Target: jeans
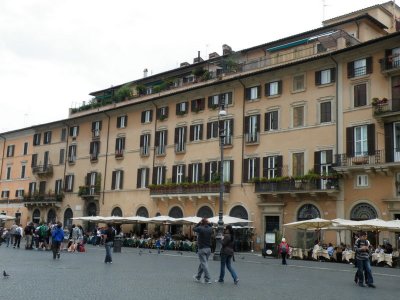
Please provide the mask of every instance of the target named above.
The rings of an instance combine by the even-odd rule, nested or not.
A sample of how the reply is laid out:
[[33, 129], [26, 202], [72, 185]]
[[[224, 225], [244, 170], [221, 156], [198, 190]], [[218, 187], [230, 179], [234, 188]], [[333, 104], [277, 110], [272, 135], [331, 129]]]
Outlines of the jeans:
[[373, 280], [370, 263], [369, 259], [365, 259], [367, 260], [357, 260], [358, 272], [359, 280], [359, 284], [363, 284], [364, 278], [363, 274], [364, 272], [365, 271], [367, 279], [367, 284], [373, 284]]
[[231, 264], [231, 263], [233, 256], [224, 254], [221, 253], [221, 259], [220, 270], [219, 281], [222, 282], [224, 281], [225, 271], [225, 264], [226, 266], [226, 267], [230, 273], [234, 281], [236, 282], [238, 277], [236, 273]]
[[208, 259], [211, 253], [211, 249], [209, 248], [203, 248], [198, 250], [198, 255], [200, 262], [200, 266], [199, 264], [197, 278], [200, 279], [204, 271], [204, 278], [206, 282], [209, 281], [210, 281], [210, 274], [208, 268]]
[[57, 255], [59, 256], [60, 254], [60, 249], [61, 241], [53, 241], [52, 243], [53, 259], [56, 259]]
[[14, 249], [17, 245], [18, 248], [20, 248], [21, 235], [15, 235], [14, 238]]
[[281, 254], [282, 260], [282, 264], [284, 265], [288, 264], [286, 262], [287, 253], [286, 252], [282, 252]]
[[106, 252], [105, 263], [112, 262], [111, 250], [113, 243], [114, 242], [106, 242], [105, 245]]

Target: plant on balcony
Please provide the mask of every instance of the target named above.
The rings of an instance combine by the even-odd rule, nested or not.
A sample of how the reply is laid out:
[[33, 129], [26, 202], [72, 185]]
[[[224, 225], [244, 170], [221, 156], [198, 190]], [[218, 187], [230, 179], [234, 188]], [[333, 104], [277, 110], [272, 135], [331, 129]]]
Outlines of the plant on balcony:
[[78, 191], [78, 196], [88, 195], [86, 194], [88, 194], [87, 189], [88, 191], [88, 186], [84, 185], [86, 186], [79, 186]]
[[210, 80], [211, 78], [211, 73], [207, 70], [206, 69], [204, 73], [201, 77], [201, 80], [204, 81]]
[[165, 115], [160, 115], [159, 118], [160, 121], [162, 121], [166, 119], [168, 117]]
[[146, 86], [141, 84], [136, 86], [136, 90], [139, 95], [145, 95], [146, 91]]
[[126, 85], [121, 86], [116, 92], [114, 96], [113, 100], [118, 103], [119, 102], [126, 100], [132, 97], [132, 93], [131, 89], [128, 84], [124, 84]]
[[371, 102], [372, 106], [376, 107], [379, 106], [386, 105], [388, 103], [388, 99], [384, 97], [385, 98], [380, 99], [376, 97], [374, 98], [373, 98]]
[[192, 72], [192, 74], [198, 78], [200, 78], [205, 74], [206, 70], [203, 69], [203, 67], [196, 67]]

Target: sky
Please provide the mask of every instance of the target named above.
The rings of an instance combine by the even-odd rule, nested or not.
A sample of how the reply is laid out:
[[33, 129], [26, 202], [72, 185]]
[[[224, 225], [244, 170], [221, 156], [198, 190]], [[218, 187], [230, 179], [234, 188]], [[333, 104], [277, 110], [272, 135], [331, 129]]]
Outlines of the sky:
[[177, 68], [182, 61], [192, 63], [198, 52], [204, 60], [212, 52], [222, 53], [222, 44], [228, 44], [235, 51], [255, 46], [320, 27], [324, 20], [387, 1], [377, 0], [290, 0], [282, 1], [250, 0], [246, 1], [210, 0], [195, 1], [185, 0], [67, 0], [0, 0], [0, 133], [68, 118], [69, 107], [78, 107], [91, 99], [89, 93], [143, 77], [143, 71], [146, 67], [151, 75]]

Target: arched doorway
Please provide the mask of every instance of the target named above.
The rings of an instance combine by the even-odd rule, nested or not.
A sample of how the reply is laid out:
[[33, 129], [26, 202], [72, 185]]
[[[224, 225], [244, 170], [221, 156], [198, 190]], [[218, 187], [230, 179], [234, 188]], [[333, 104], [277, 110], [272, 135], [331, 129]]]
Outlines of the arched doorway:
[[[319, 210], [315, 205], [311, 204], [303, 204], [299, 209], [297, 213], [297, 221], [310, 220], [308, 219], [320, 218], [321, 214]], [[321, 233], [320, 231], [312, 232], [297, 231], [297, 240], [301, 243], [300, 241], [304, 241], [305, 238], [306, 248], [311, 248], [315, 245], [315, 241], [322, 240]]]
[[[141, 224], [137, 224], [133, 225], [133, 232], [134, 232], [140, 235], [145, 234], [143, 233], [147, 232], [147, 224], [145, 223], [139, 223]], [[149, 213], [146, 207], [142, 206], [137, 209], [136, 215], [139, 216], [148, 218], [149, 217]]]
[[[97, 207], [95, 203], [92, 202], [88, 204], [87, 209], [87, 216], [96, 216], [97, 214]], [[94, 232], [95, 228], [96, 228], [96, 224], [92, 222], [88, 222], [87, 229], [87, 231], [92, 232]]]
[[[235, 250], [238, 251], [247, 251], [251, 250], [251, 243], [252, 241], [251, 236], [252, 232], [250, 228], [247, 227], [249, 223], [240, 223], [235, 225], [243, 226], [243, 228], [238, 228], [234, 230], [234, 236]], [[248, 220], [248, 213], [246, 209], [241, 205], [236, 205], [230, 210], [229, 215], [229, 216]]]
[[[169, 213], [169, 216], [175, 218], [182, 218], [183, 216], [183, 212], [180, 207], [176, 206], [172, 207]], [[175, 224], [171, 224], [170, 227], [170, 233], [173, 234], [183, 234], [182, 230], [183, 226], [181, 225]]]
[[72, 223], [73, 213], [71, 208], [67, 208], [64, 213], [64, 227], [66, 227], [70, 229], [72, 225]]
[[206, 206], [202, 206], [198, 211], [197, 213], [197, 217], [206, 218], [210, 218], [214, 216], [213, 212], [210, 207]]
[[[360, 203], [353, 207], [350, 214], [350, 219], [353, 220], [357, 221], [373, 219], [378, 218], [378, 215], [376, 209], [371, 205], [367, 203]], [[372, 245], [376, 246], [379, 239], [379, 232], [375, 232], [367, 231], [368, 239]], [[357, 232], [353, 232], [352, 235], [352, 243], [355, 241]]]
[[240, 205], [236, 205], [238, 206], [233, 207], [230, 212], [229, 215], [233, 217], [244, 219], [248, 220], [248, 213], [246, 209], [242, 206]]
[[47, 223], [52, 223], [52, 224], [56, 222], [56, 213], [54, 209], [52, 208], [48, 211], [47, 218]]
[[112, 211], [111, 216], [123, 217], [121, 216], [123, 216], [121, 208], [117, 207], [115, 207]]
[[40, 210], [38, 209], [34, 209], [32, 216], [32, 219], [33, 223], [38, 224], [40, 223]]

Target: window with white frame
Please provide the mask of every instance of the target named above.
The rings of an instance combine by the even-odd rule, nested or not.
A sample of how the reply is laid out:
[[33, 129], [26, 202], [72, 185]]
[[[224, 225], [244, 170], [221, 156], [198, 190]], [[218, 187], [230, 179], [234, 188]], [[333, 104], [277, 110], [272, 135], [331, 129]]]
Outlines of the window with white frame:
[[123, 116], [121, 116], [117, 117], [117, 128], [125, 128], [127, 125], [127, 121], [128, 117], [125, 115]]
[[293, 128], [300, 127], [304, 126], [304, 114], [305, 110], [304, 106], [297, 106], [293, 107]]
[[29, 184], [28, 193], [31, 197], [32, 196], [35, 194], [36, 190], [36, 186], [37, 186], [36, 182], [30, 182]]
[[188, 103], [187, 101], [185, 102], [177, 103], [176, 108], [176, 115], [182, 115], [188, 113]]
[[246, 87], [245, 92], [246, 100], [253, 100], [257, 99], [261, 97], [261, 86], [255, 86], [247, 88]]
[[276, 81], [270, 82], [265, 85], [265, 94], [267, 97], [271, 96], [275, 96], [281, 94], [282, 92], [282, 81], [280, 80], [281, 81]]
[[203, 124], [195, 124], [190, 126], [190, 141], [201, 141], [203, 138]]
[[254, 178], [259, 177], [259, 158], [249, 158], [244, 160], [244, 172], [243, 176], [244, 182], [249, 182]]
[[69, 146], [68, 157], [68, 162], [70, 163], [74, 163], [76, 161], [77, 153], [77, 145], [73, 144], [75, 145], [71, 145]]
[[189, 164], [189, 181], [193, 183], [198, 183], [200, 180], [201, 182], [202, 170], [202, 164], [200, 163], [191, 163], [193, 164]]
[[395, 176], [396, 180], [395, 184], [396, 186], [396, 196], [399, 197], [400, 195], [400, 172], [399, 172], [397, 173], [396, 174], [396, 178]]
[[303, 176], [304, 174], [304, 153], [293, 153], [292, 156], [292, 175], [295, 176]]
[[70, 174], [71, 175], [66, 175], [65, 178], [65, 191], [67, 192], [71, 192], [73, 191], [74, 179], [74, 175]]
[[305, 89], [305, 76], [304, 74], [301, 74], [293, 76], [293, 92], [300, 91], [301, 91]]
[[364, 156], [368, 155], [368, 134], [367, 125], [362, 125], [364, 126], [358, 126], [354, 127], [354, 152], [355, 156]]
[[273, 110], [275, 111], [270, 111], [265, 114], [265, 131], [267, 131], [278, 130], [278, 118], [279, 114], [278, 110]]
[[150, 153], [150, 134], [142, 134], [140, 137], [140, 155], [144, 156], [148, 156]]
[[145, 110], [147, 111], [143, 111], [141, 117], [141, 123], [150, 123], [152, 120], [152, 110]]
[[148, 185], [149, 172], [149, 168], [140, 168], [139, 170], [138, 168], [137, 188], [146, 188]]
[[212, 122], [208, 122], [207, 125], [207, 139], [217, 138], [219, 134], [219, 125], [218, 121], [214, 121]]
[[11, 180], [11, 173], [12, 169], [11, 166], [7, 166], [6, 171], [6, 180]]
[[223, 132], [225, 136], [222, 141], [223, 143], [223, 145], [232, 145], [233, 141], [233, 131], [234, 119], [227, 119], [220, 122], [223, 127]]
[[260, 115], [251, 115], [253, 116], [249, 116], [245, 117], [245, 139], [246, 143], [255, 143], [259, 142], [259, 133], [260, 123], [259, 125], [260, 119]]
[[364, 175], [365, 174], [361, 175], [357, 175], [356, 180], [356, 186], [359, 187], [368, 187], [368, 175]]
[[79, 133], [79, 126], [73, 126], [71, 127], [70, 128], [70, 136], [73, 137], [77, 137]]
[[173, 182], [179, 184], [184, 182], [185, 178], [185, 165], [176, 165], [174, 166], [173, 167]]
[[116, 156], [123, 156], [124, 151], [125, 147], [125, 137], [118, 137], [120, 138], [116, 138], [115, 151]]
[[34, 133], [33, 140], [33, 146], [40, 145], [41, 135], [40, 133], [36, 133], [35, 135]]
[[28, 142], [25, 142], [23, 148], [23, 155], [27, 155], [28, 153]]
[[60, 195], [62, 192], [62, 179], [57, 179], [55, 182], [55, 190], [54, 190], [56, 195]]
[[96, 121], [92, 122], [92, 137], [99, 137], [100, 135], [101, 128], [102, 122], [100, 121]]
[[331, 83], [335, 81], [335, 68], [330, 68], [332, 69], [327, 69], [315, 72], [315, 83], [317, 86]]
[[123, 170], [117, 170], [112, 172], [112, 181], [111, 190], [122, 190], [123, 186]]
[[21, 177], [20, 178], [22, 179], [26, 177], [26, 165], [22, 165], [21, 168]]
[[367, 84], [365, 83], [361, 83], [363, 84], [358, 84], [353, 86], [353, 97], [354, 101], [353, 102], [354, 107], [359, 107], [367, 105]]
[[164, 184], [166, 181], [166, 167], [164, 166], [158, 166], [153, 168], [153, 179], [152, 183], [156, 185]]
[[1, 193], [1, 197], [4, 198], [9, 198], [10, 191], [8, 190], [3, 190]]
[[224, 160], [223, 165], [223, 174], [222, 178], [223, 182], [231, 182], [232, 184], [233, 172], [233, 161], [231, 160]]
[[366, 69], [367, 63], [366, 59], [362, 59], [354, 61], [354, 75], [355, 77], [365, 75], [366, 73]]
[[328, 123], [332, 121], [332, 120], [331, 101], [320, 102], [320, 123]]
[[269, 179], [282, 176], [282, 156], [268, 156], [264, 158], [263, 159], [263, 176]]
[[17, 189], [15, 194], [16, 198], [23, 198], [24, 194], [24, 189]]
[[48, 131], [44, 133], [44, 138], [43, 143], [45, 144], [49, 144], [51, 143], [51, 139], [52, 133], [51, 131]]
[[181, 152], [185, 152], [186, 150], [186, 126], [182, 127], [175, 128], [175, 152], [179, 153]]
[[7, 157], [13, 157], [14, 155], [14, 153], [15, 145], [8, 145], [7, 148]]
[[167, 138], [167, 130], [161, 130], [156, 132], [155, 139], [156, 155], [164, 155], [166, 154]]

